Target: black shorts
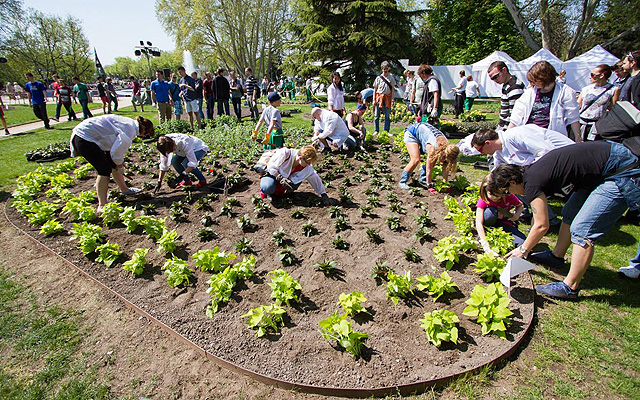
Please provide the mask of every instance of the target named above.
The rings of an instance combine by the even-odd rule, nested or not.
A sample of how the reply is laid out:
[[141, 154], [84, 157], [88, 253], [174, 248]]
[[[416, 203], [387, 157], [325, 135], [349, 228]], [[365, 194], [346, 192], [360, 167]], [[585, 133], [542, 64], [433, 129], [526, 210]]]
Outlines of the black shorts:
[[73, 139], [73, 144], [76, 154], [85, 158], [96, 170], [99, 175], [109, 177], [112, 171], [116, 166], [111, 157], [109, 151], [104, 151], [95, 143], [86, 140], [76, 135]]

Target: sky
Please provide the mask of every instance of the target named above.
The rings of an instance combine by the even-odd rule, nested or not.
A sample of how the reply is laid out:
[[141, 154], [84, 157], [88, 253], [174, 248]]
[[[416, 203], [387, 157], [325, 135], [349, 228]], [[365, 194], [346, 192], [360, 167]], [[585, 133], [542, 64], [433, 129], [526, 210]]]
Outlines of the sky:
[[23, 8], [32, 8], [47, 14], [53, 14], [64, 18], [68, 15], [72, 15], [82, 22], [84, 32], [90, 43], [92, 53], [94, 46], [102, 64], [106, 66], [113, 63], [116, 57], [131, 57], [135, 59], [134, 51], [140, 40], [149, 41], [155, 46], [164, 51], [171, 51], [175, 49], [174, 41], [163, 29], [161, 23], [155, 18], [155, 0], [23, 0]]

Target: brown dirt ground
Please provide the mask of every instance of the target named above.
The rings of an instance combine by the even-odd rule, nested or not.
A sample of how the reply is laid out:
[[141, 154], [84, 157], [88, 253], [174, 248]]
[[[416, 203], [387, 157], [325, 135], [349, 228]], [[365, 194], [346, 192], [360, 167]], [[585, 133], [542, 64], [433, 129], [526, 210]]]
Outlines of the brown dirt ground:
[[[436, 303], [425, 297], [417, 297], [410, 304], [400, 303], [395, 307], [386, 297], [385, 288], [370, 278], [370, 268], [377, 260], [386, 260], [398, 273], [411, 268], [413, 278], [428, 273], [438, 274], [444, 269], [433, 260], [431, 251], [436, 241], [422, 245], [412, 236], [416, 228], [412, 218], [419, 213], [412, 205], [418, 200], [427, 200], [435, 226], [433, 236], [439, 239], [453, 232], [452, 223], [444, 219], [443, 195], [415, 198], [393, 186], [408, 214], [400, 215], [405, 231], [392, 233], [383, 221], [391, 214], [383, 194], [376, 219], [363, 219], [356, 208], [345, 208], [352, 228], [340, 234], [352, 245], [349, 251], [334, 250], [328, 245], [335, 234], [327, 208], [302, 206], [310, 188], [304, 185], [293, 199], [294, 207], [300, 205], [307, 217], [317, 224], [321, 235], [305, 238], [299, 227], [307, 220], [294, 220], [288, 216], [294, 208], [272, 208], [275, 216], [268, 218], [254, 218], [250, 196], [256, 193], [257, 178], [252, 177], [251, 188], [234, 194], [241, 202], [237, 215], [250, 214], [260, 225], [255, 232], [243, 233], [233, 219], [220, 215], [214, 228], [221, 238], [204, 244], [196, 238], [201, 212], [192, 208], [187, 223], [167, 222], [170, 228], [177, 227], [186, 245], [182, 250], [185, 256], [215, 245], [232, 252], [234, 242], [242, 236], [252, 239], [258, 258], [256, 278], [239, 286], [230, 301], [210, 320], [203, 314], [210, 297], [205, 293], [210, 274], [196, 272], [191, 285], [180, 289], [169, 288], [159, 268], [164, 259], [155, 252], [155, 245], [142, 234], [128, 234], [122, 226], [104, 230], [110, 241], [120, 244], [129, 257], [136, 247], [151, 247], [148, 259], [154, 267], [140, 278], [133, 279], [118, 266], [108, 269], [85, 258], [65, 236], [41, 239], [49, 246], [206, 350], [244, 367], [281, 379], [309, 384], [343, 387], [377, 387], [404, 384], [460, 372], [486, 363], [520, 337], [533, 310], [533, 296], [529, 287], [513, 293], [520, 302], [512, 301], [511, 308], [516, 312], [507, 342], [494, 336], [480, 336], [480, 326], [462, 315], [465, 300], [473, 287], [481, 281], [468, 265], [474, 258], [463, 256], [460, 265], [450, 272], [461, 291]], [[124, 337], [137, 337], [131, 345], [118, 349], [124, 359], [115, 354], [110, 373], [127, 377], [113, 385], [114, 391], [122, 390], [134, 376], [146, 375], [145, 383], [155, 386], [150, 393], [165, 393], [169, 387], [184, 398], [222, 387], [223, 393], [233, 384], [234, 396], [260, 397], [264, 393], [277, 392], [276, 398], [285, 398], [294, 394], [270, 388], [217, 367], [160, 330], [113, 301], [113, 308], [103, 306], [105, 295], [48, 254], [49, 261], [37, 266], [54, 288], [51, 297], [75, 297], [91, 315], [99, 315], [94, 328], [96, 357], [105, 357], [115, 342], [103, 339], [125, 332]], [[270, 240], [271, 233], [281, 225], [292, 235], [299, 264], [284, 268], [302, 284], [303, 301], [299, 306], [287, 308], [289, 321], [280, 334], [258, 340], [240, 316], [251, 308], [270, 302], [266, 272], [280, 266], [276, 249]], [[353, 328], [370, 335], [363, 359], [356, 359], [336, 349], [318, 334], [317, 322], [339, 308], [336, 304], [339, 293], [360, 290], [369, 298], [366, 304], [375, 312], [372, 320], [356, 321]], [[460, 316], [461, 340], [457, 346], [445, 346], [440, 350], [429, 344], [418, 320], [424, 312], [443, 307], [442, 303]], [[326, 258], [336, 260], [344, 273], [340, 279], [330, 280], [311, 268], [312, 264]], [[371, 244], [363, 233], [367, 227], [378, 227], [386, 243], [378, 246]], [[403, 259], [402, 248], [415, 246], [424, 261], [412, 265]], [[22, 238], [14, 252], [28, 254], [33, 261], [42, 256], [36, 247], [27, 248]], [[358, 203], [364, 204], [366, 181], [349, 188]], [[166, 188], [155, 202], [178, 200], [181, 195]], [[26, 230], [31, 228], [9, 208], [9, 216]], [[394, 154], [389, 163], [390, 171], [400, 171], [400, 162]], [[73, 191], [90, 189], [91, 181], [82, 181]], [[80, 288], [70, 290], [66, 277]], [[216, 215], [222, 200], [213, 203]], [[157, 206], [161, 215], [167, 212], [165, 207]], [[149, 178], [135, 177], [136, 183]], [[335, 188], [328, 191], [337, 198]]]

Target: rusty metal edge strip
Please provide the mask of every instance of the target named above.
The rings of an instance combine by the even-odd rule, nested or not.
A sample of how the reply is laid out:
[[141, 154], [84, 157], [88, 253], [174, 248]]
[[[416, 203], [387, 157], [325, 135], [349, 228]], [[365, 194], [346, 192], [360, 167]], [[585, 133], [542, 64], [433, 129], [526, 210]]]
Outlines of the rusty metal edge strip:
[[[6, 212], [10, 201], [6, 201], [3, 211], [5, 218], [16, 230], [29, 238], [55, 256], [63, 260], [64, 262], [115, 297], [135, 312], [157, 325], [163, 330], [191, 347], [211, 361], [222, 367], [234, 372], [241, 373], [263, 383], [287, 390], [296, 390], [309, 393], [331, 396], [362, 398], [369, 397], [379, 397], [393, 395], [409, 395], [423, 392], [428, 388], [442, 385], [460, 376], [476, 372], [488, 365], [504, 360], [516, 352], [531, 330], [536, 309], [534, 293], [533, 311], [526, 327], [524, 334], [506, 351], [494, 359], [484, 364], [469, 370], [435, 379], [400, 385], [368, 389], [362, 388], [347, 388], [329, 387], [301, 384], [270, 377], [242, 367], [219, 357], [205, 350], [164, 323], [151, 315], [79, 267], [59, 254], [36, 238], [13, 223]], [[533, 286], [531, 275], [527, 273], [530, 281]]]

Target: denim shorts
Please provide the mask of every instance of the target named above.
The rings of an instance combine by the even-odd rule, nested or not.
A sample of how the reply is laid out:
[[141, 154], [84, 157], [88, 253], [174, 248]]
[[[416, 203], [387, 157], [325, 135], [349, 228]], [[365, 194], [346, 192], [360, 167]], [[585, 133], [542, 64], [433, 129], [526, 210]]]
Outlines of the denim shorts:
[[[593, 243], [611, 229], [627, 208], [635, 209], [640, 208], [640, 168], [633, 168], [613, 175], [609, 177], [592, 191], [581, 189], [574, 192], [568, 200], [562, 210], [563, 222], [570, 224], [571, 239], [573, 243], [583, 246], [589, 241]], [[611, 149], [611, 154], [603, 171], [603, 175], [620, 169], [627, 165], [634, 163], [637, 159], [627, 148], [614, 142]]]
[[417, 130], [414, 136], [408, 129], [405, 129], [404, 134], [404, 143], [409, 144], [416, 144], [420, 145], [420, 150], [421, 154], [426, 154], [426, 145], [431, 144], [435, 149], [437, 146], [437, 137], [443, 135], [439, 132], [435, 132], [431, 130], [425, 125], [420, 125]]

